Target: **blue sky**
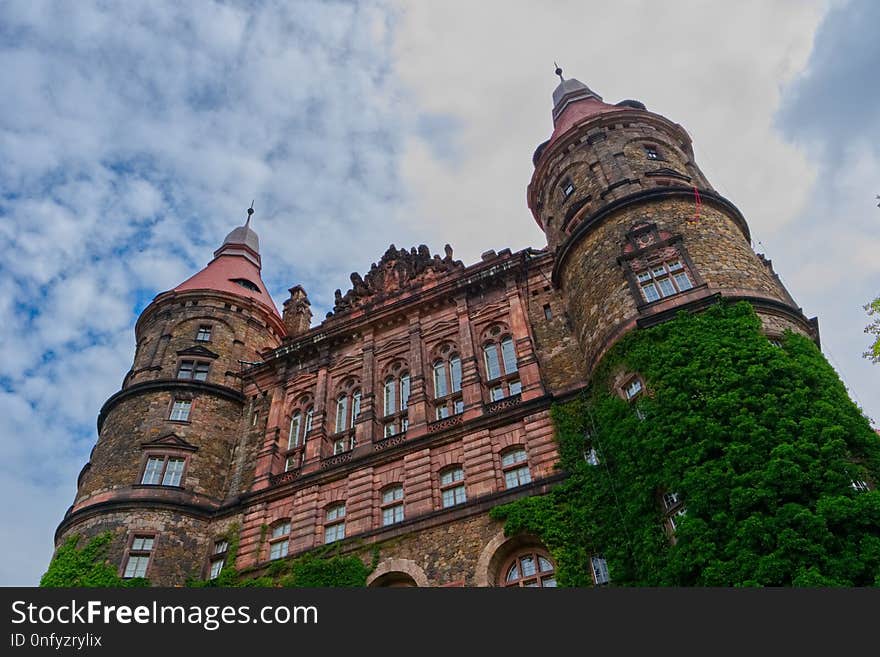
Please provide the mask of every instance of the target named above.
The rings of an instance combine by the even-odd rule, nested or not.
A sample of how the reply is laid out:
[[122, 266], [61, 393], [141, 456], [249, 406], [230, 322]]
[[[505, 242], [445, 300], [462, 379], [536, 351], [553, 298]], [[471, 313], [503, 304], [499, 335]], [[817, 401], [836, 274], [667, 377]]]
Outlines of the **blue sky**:
[[256, 198], [255, 227], [261, 236], [265, 279], [280, 306], [290, 285], [304, 284], [320, 320], [352, 270], [365, 271], [388, 247], [428, 243], [436, 253], [448, 241], [467, 264], [485, 250], [544, 245], [524, 202], [534, 147], [549, 135], [553, 60], [612, 102], [631, 97], [682, 124], [693, 136], [698, 161], [718, 190], [738, 205], [750, 222], [757, 249], [767, 254], [806, 314], [820, 318], [823, 346], [868, 414], [880, 420], [880, 369], [859, 357], [868, 345], [863, 304], [880, 292], [880, 213], [873, 196], [880, 193], [880, 87], [877, 83], [879, 5], [871, 2], [743, 2], [732, 16], [724, 3], [498, 2], [152, 2], [15, 2], [0, 4], [0, 245], [0, 450], [1, 522], [9, 531], [0, 563], [0, 584], [35, 584], [50, 559], [53, 530], [74, 497], [76, 476], [94, 443], [96, 411], [120, 384], [133, 356], [133, 323], [150, 298], [195, 273]]

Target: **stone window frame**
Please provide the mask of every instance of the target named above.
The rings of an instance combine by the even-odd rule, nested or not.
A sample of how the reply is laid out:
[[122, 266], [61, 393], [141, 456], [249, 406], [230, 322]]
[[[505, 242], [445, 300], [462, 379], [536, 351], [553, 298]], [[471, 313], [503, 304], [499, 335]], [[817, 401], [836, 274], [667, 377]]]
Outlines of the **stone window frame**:
[[[381, 380], [381, 405], [382, 413], [380, 422], [382, 426], [384, 438], [406, 433], [409, 423], [408, 412], [409, 402], [412, 392], [412, 374], [408, 362], [402, 358], [395, 358], [384, 369], [384, 373]], [[388, 391], [390, 382], [394, 384], [392, 396], [394, 397], [392, 407], [389, 412]], [[407, 390], [404, 398], [404, 386]]]
[[[154, 488], [160, 488], [183, 489], [190, 463], [191, 453], [182, 449], [176, 449], [170, 446], [167, 448], [148, 448], [144, 450], [137, 480], [137, 486], [142, 486]], [[161, 483], [164, 479], [167, 469], [169, 460], [173, 458], [183, 460], [184, 464], [180, 476], [180, 483], [176, 485]], [[160, 478], [160, 483], [146, 483], [143, 481], [150, 459], [163, 458], [164, 461]]]
[[[290, 540], [292, 531], [292, 522], [290, 518], [281, 518], [270, 524], [267, 531], [268, 538], [267, 543], [268, 550], [267, 554], [268, 560], [272, 561], [285, 558], [289, 555]], [[283, 553], [276, 556], [271, 556], [275, 545], [280, 545], [284, 543], [284, 547], [278, 550]], [[287, 527], [284, 534], [275, 535], [276, 530]]]
[[[196, 399], [192, 396], [184, 394], [178, 394], [172, 396], [168, 405], [168, 409], [166, 413], [166, 421], [176, 424], [191, 424], [194, 409], [196, 405]], [[189, 402], [189, 408], [186, 419], [174, 419], [172, 416], [177, 402]]]
[[[485, 393], [488, 404], [521, 394], [522, 388], [515, 338], [507, 325], [500, 322], [493, 322], [481, 333], [480, 351], [485, 384]], [[498, 372], [498, 376], [492, 377], [489, 353], [494, 353]], [[509, 370], [508, 363], [509, 359], [505, 353], [505, 342], [512, 349], [513, 361]]]
[[[637, 309], [641, 313], [658, 304], [662, 304], [668, 300], [707, 286], [690, 256], [680, 234], [672, 234], [660, 230], [655, 223], [641, 222], [633, 226], [626, 234], [622, 255], [618, 257], [618, 264], [622, 266], [624, 274]], [[678, 291], [671, 295], [663, 296], [653, 301], [648, 301], [643, 294], [638, 275], [661, 263], [669, 262], [675, 259], [682, 263], [682, 268], [687, 275], [692, 286], [685, 290]], [[662, 256], [662, 252], [668, 248], [675, 252], [675, 258]], [[633, 262], [637, 260], [643, 261], [643, 267], [634, 267]]]
[[[531, 587], [533, 582], [536, 587], [542, 588], [549, 587], [544, 584], [545, 581], [552, 581], [552, 587], [556, 588], [556, 566], [546, 549], [535, 547], [518, 551], [508, 558], [499, 572], [499, 578], [498, 587]], [[523, 573], [523, 560], [532, 558], [535, 569], [533, 573], [527, 575]], [[549, 563], [551, 569], [547, 570], [542, 568], [542, 561]], [[516, 567], [516, 576], [511, 579], [511, 574]]]
[[[330, 502], [324, 506], [323, 511], [322, 533], [324, 545], [344, 540], [345, 536], [345, 527], [347, 512], [346, 500], [336, 500]], [[341, 535], [337, 535], [328, 542], [328, 530], [333, 529], [337, 533], [341, 526]], [[332, 518], [329, 516], [334, 509], [338, 513]], [[341, 516], [338, 512], [341, 507]]]
[[[404, 521], [406, 517], [405, 512], [405, 492], [403, 483], [399, 482], [393, 482], [384, 486], [378, 491], [379, 511], [379, 519], [381, 527], [390, 527]], [[390, 522], [386, 522], [386, 513], [392, 513]], [[385, 498], [390, 492], [392, 495], [390, 499]], [[398, 508], [400, 512], [400, 518], [397, 513]], [[399, 489], [400, 495], [395, 494]]]
[[[313, 397], [309, 392], [299, 396], [286, 417], [288, 429], [287, 434], [287, 448], [282, 452], [284, 472], [295, 470], [302, 466], [304, 459], [306, 444], [314, 428], [314, 417], [315, 405]], [[296, 439], [292, 441], [293, 421], [297, 416], [299, 417]]]
[[573, 181], [570, 177], [567, 177], [559, 183], [559, 187], [561, 194], [562, 192], [563, 201], [567, 201], [572, 197], [577, 189]]
[[[457, 344], [449, 340], [444, 340], [433, 349], [430, 361], [431, 373], [430, 377], [433, 395], [432, 402], [434, 420], [440, 420], [460, 414], [464, 412], [463, 391], [463, 361]], [[446, 394], [440, 395], [437, 372], [440, 365], [442, 365], [442, 374]], [[454, 377], [453, 361], [457, 362], [458, 377]]]
[[[207, 559], [206, 568], [206, 579], [211, 580], [217, 579], [226, 563], [226, 559], [228, 555], [229, 540], [228, 536], [221, 536], [214, 539], [211, 544], [210, 552]], [[220, 565], [215, 575], [213, 571], [214, 567], [218, 562]], [[222, 546], [222, 550], [218, 550], [218, 546]]]
[[[186, 357], [178, 359], [175, 374], [175, 380], [206, 382], [210, 373], [211, 365], [211, 361], [199, 358]], [[191, 364], [187, 371], [189, 371], [189, 376], [181, 376], [185, 364]], [[196, 374], [203, 374], [203, 378], [199, 378]]]
[[[443, 467], [437, 473], [437, 480], [438, 484], [440, 508], [445, 509], [452, 508], [467, 503], [467, 491], [466, 478], [463, 464], [459, 463], [454, 463]], [[452, 493], [452, 503], [447, 505], [444, 498], [447, 493]], [[448, 474], [453, 474], [450, 482], [444, 483], [444, 477]], [[458, 490], [462, 491], [463, 499], [458, 500]], [[455, 472], [460, 472], [462, 477], [455, 479]]]
[[[530, 484], [533, 480], [529, 463], [528, 452], [524, 444], [520, 443], [508, 446], [498, 453], [498, 456], [501, 469], [501, 476], [504, 486], [504, 490], [512, 490]], [[505, 461], [509, 455], [521, 453], [524, 455], [522, 459], [516, 458], [505, 465]], [[508, 474], [516, 474], [517, 483], [513, 486], [509, 485]], [[522, 474], [524, 470], [526, 474], [525, 481]]]
[[[213, 324], [200, 324], [197, 329], [195, 339], [196, 342], [210, 343], [212, 341], [213, 333]], [[206, 335], [208, 337], [203, 337]]]
[[[131, 530], [127, 538], [125, 547], [119, 569], [119, 576], [124, 579], [132, 579], [136, 577], [141, 577], [148, 578], [157, 548], [159, 536], [158, 532], [146, 530]], [[125, 576], [130, 561], [132, 557], [142, 557], [147, 555], [147, 563], [144, 569], [144, 575]], [[152, 543], [149, 550], [135, 549], [134, 546], [135, 539], [152, 539]]]

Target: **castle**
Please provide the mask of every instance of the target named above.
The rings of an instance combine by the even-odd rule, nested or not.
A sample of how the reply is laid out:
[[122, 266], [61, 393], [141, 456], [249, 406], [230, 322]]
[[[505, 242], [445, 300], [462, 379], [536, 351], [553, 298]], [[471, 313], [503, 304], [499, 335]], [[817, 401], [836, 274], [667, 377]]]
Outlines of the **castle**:
[[[253, 569], [330, 544], [366, 559], [375, 547], [378, 560], [367, 581], [370, 586], [556, 586], [554, 559], [535, 536], [506, 536], [487, 510], [509, 501], [546, 492], [562, 479], [549, 407], [584, 390], [605, 353], [627, 333], [663, 323], [682, 310], [701, 311], [724, 299], [749, 301], [772, 341], [789, 329], [818, 341], [817, 321], [806, 319], [765, 258], [752, 252], [747, 222], [731, 201], [716, 193], [696, 164], [689, 135], [681, 126], [629, 99], [611, 105], [577, 79], [566, 79], [553, 92], [553, 133], [535, 152], [526, 201], [548, 242], [543, 249], [489, 251], [470, 266], [456, 260], [450, 247], [437, 256], [424, 247], [388, 250], [366, 275], [351, 274], [351, 290], [337, 291], [333, 311], [314, 328], [307, 291], [294, 285], [280, 315], [262, 282], [259, 239], [248, 223], [231, 231], [204, 270], [153, 299], [136, 323], [136, 355], [119, 391], [106, 401], [97, 419], [99, 439], [79, 477], [76, 498], [55, 533], [56, 546], [71, 536], [112, 532], [109, 557], [122, 578], [147, 577], [155, 585], [181, 585], [188, 578], [216, 579], [224, 568]], [[642, 394], [645, 382], [634, 374], [617, 382], [624, 400]], [[598, 554], [592, 563], [595, 583], [608, 581], [608, 566]], [[231, 531], [238, 546], [229, 564]]]

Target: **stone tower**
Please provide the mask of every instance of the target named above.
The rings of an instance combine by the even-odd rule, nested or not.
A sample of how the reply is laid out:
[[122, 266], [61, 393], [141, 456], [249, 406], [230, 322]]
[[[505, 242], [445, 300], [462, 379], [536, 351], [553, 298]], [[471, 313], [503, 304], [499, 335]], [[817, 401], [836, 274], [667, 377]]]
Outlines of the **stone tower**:
[[122, 389], [107, 400], [98, 417], [98, 441], [79, 477], [76, 499], [56, 532], [56, 544], [70, 534], [79, 534], [87, 538], [109, 530], [115, 534], [109, 561], [134, 570], [123, 576], [136, 576], [149, 565], [150, 580], [156, 584], [180, 584], [190, 573], [200, 573], [212, 531], [212, 513], [247, 484], [241, 468], [247, 451], [245, 423], [255, 420], [253, 402], [246, 403], [240, 376], [241, 368], [260, 360], [262, 351], [279, 346], [286, 329], [260, 276], [261, 262], [257, 235], [250, 227], [249, 222], [231, 232], [205, 268], [173, 289], [157, 295], [141, 315], [136, 325], [136, 351], [133, 366], [124, 378]]
[[748, 225], [736, 206], [714, 190], [694, 160], [690, 136], [681, 126], [646, 109], [643, 103], [629, 99], [610, 105], [580, 81], [562, 78], [561, 70], [556, 70], [562, 81], [553, 93], [553, 133], [533, 154], [535, 169], [527, 192], [528, 204], [555, 255], [553, 283], [561, 289], [577, 338], [584, 352], [588, 377], [603, 354], [627, 331], [661, 322], [682, 308], [699, 309], [722, 297], [752, 302], [771, 338], [790, 328], [818, 339], [817, 324], [805, 318], [766, 260], [752, 251]]

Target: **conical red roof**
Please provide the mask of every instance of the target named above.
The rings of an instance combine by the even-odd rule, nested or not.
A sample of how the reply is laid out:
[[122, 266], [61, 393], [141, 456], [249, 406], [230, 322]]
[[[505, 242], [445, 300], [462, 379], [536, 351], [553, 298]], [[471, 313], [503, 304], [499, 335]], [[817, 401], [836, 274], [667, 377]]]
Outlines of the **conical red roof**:
[[249, 220], [246, 224], [233, 230], [226, 238], [223, 244], [214, 254], [214, 259], [203, 269], [176, 287], [173, 291], [208, 290], [219, 291], [256, 300], [269, 308], [276, 316], [281, 317], [261, 278], [261, 264], [259, 252], [259, 242], [256, 234], [249, 226]]

